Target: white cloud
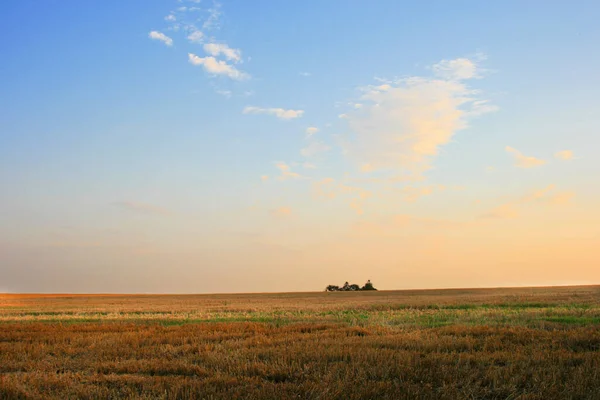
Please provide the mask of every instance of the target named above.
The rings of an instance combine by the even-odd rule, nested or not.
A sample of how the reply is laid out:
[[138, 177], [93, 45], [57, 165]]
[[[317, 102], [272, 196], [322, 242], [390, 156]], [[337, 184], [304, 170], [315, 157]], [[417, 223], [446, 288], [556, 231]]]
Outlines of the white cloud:
[[317, 166], [311, 163], [307, 162], [306, 162], [302, 164], [302, 167], [305, 169], [316, 169], [317, 167]]
[[290, 109], [288, 110], [281, 108], [263, 108], [251, 106], [248, 106], [243, 109], [243, 114], [260, 114], [273, 115], [278, 118], [287, 120], [302, 117], [304, 110], [294, 110]]
[[547, 162], [532, 156], [525, 156], [519, 151], [509, 146], [505, 146], [505, 150], [513, 155], [515, 159], [515, 166], [521, 168], [530, 168], [539, 166], [543, 165]]
[[308, 72], [301, 72], [298, 74], [305, 77], [309, 77], [313, 75], [312, 74]]
[[229, 60], [233, 60], [231, 61], [237, 62], [241, 61], [241, 50], [231, 48], [226, 44], [208, 43], [203, 46], [205, 52], [215, 57], [221, 55], [225, 56]]
[[312, 141], [307, 147], [303, 148], [300, 152], [302, 156], [307, 157], [311, 157], [319, 153], [329, 151], [330, 147], [323, 143], [319, 141]]
[[223, 61], [217, 60], [213, 57], [205, 57], [203, 58], [189, 52], [188, 56], [189, 62], [194, 65], [201, 66], [208, 72], [212, 74], [219, 75], [223, 75], [227, 76], [232, 79], [237, 80], [244, 80], [249, 78], [249, 75], [239, 70]]
[[173, 40], [169, 37], [162, 33], [157, 31], [151, 31], [148, 35], [149, 38], [163, 42], [164, 44], [168, 46], [172, 46], [173, 44]]
[[436, 76], [443, 79], [452, 80], [464, 80], [478, 77], [478, 69], [476, 63], [466, 58], [458, 58], [451, 60], [443, 60], [438, 63], [433, 65], [431, 68]]
[[202, 32], [198, 30], [193, 30], [187, 37], [188, 40], [193, 43], [201, 43], [203, 39], [204, 35], [203, 32]]
[[164, 18], [167, 21], [171, 22], [175, 22], [176, 20], [176, 19], [175, 15], [171, 14], [170, 14]]
[[216, 93], [221, 95], [227, 98], [230, 98], [232, 96], [232, 92], [229, 90], [216, 90]]
[[569, 150], [563, 150], [565, 151], [560, 151], [554, 154], [555, 158], [563, 160], [569, 160], [573, 159], [573, 152]]
[[311, 135], [313, 135], [319, 132], [319, 129], [315, 127], [308, 127], [306, 130], [306, 134]]
[[218, 29], [220, 26], [220, 18], [221, 14], [220, 7], [221, 9], [221, 4], [213, 0], [213, 7], [208, 10], [209, 16], [203, 24], [203, 29], [208, 30]]
[[431, 161], [439, 152], [440, 147], [450, 142], [457, 132], [468, 127], [470, 119], [476, 116], [496, 109], [477, 96], [478, 92], [468, 87], [462, 80], [475, 77], [475, 63], [465, 58], [437, 63], [433, 68], [438, 78], [412, 77], [362, 89], [364, 93], [360, 100], [362, 107], [338, 116], [347, 120], [352, 134], [348, 139], [343, 139], [345, 153], [352, 157], [361, 165], [368, 165], [370, 170], [408, 170], [414, 173], [419, 173], [431, 168]]

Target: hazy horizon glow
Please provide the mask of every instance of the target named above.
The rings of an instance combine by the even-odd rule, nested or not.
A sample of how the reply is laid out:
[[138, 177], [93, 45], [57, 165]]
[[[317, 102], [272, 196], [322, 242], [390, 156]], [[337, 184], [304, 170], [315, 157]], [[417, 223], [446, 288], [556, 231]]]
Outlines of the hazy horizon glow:
[[370, 280], [380, 289], [600, 284], [600, 179], [598, 99], [600, 57], [595, 50], [600, 34], [595, 18], [600, 6], [590, 1], [574, 5], [511, 1], [466, 9], [444, 2], [407, 5], [389, 1], [343, 7], [319, 2], [287, 3], [170, 0], [154, 4], [140, 0], [91, 6], [68, 0], [56, 4], [12, 0], [3, 5], [9, 39], [0, 44], [5, 63], [1, 80], [0, 157], [0, 292], [97, 293], [200, 293], [322, 290], [326, 285]]

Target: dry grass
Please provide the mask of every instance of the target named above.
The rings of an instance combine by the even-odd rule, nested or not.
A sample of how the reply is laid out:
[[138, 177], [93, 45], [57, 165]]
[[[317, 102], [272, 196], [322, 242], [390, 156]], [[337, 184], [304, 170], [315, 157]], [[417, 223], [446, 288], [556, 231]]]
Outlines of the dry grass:
[[0, 295], [0, 398], [99, 398], [273, 398], [356, 399], [360, 398], [485, 399], [600, 399], [600, 287], [558, 288], [283, 294], [162, 296]]

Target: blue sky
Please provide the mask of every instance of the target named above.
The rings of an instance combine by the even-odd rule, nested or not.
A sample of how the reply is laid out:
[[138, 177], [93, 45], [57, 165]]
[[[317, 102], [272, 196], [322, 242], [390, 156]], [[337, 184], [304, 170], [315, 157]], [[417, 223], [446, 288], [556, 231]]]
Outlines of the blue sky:
[[[322, 2], [212, 1], [10, 1], [2, 4], [5, 23], [0, 90], [0, 291], [66, 291], [186, 292], [316, 290], [335, 281], [370, 279], [384, 288], [589, 283], [600, 282], [594, 249], [600, 242], [598, 202], [600, 164], [594, 151], [600, 143], [597, 120], [600, 56], [596, 50], [600, 38], [598, 2], [461, 2], [335, 1]], [[573, 260], [578, 267], [566, 270], [560, 260]]]

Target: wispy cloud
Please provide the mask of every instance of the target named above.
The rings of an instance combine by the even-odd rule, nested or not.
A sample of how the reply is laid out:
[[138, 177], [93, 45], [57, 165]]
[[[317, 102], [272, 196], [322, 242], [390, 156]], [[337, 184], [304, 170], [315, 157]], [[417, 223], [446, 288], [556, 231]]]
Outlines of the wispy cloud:
[[304, 110], [294, 110], [290, 109], [288, 110], [281, 108], [263, 108], [251, 106], [248, 106], [243, 109], [243, 114], [260, 114], [273, 115], [280, 119], [288, 120], [302, 117]]
[[319, 132], [319, 129], [316, 127], [308, 127], [306, 130], [306, 134], [310, 136], [315, 134]]
[[[208, 54], [205, 58], [192, 53], [188, 53], [188, 60], [191, 64], [203, 67], [205, 71], [214, 76], [223, 76], [240, 81], [249, 79], [250, 75], [231, 64], [242, 63], [241, 50], [232, 48], [222, 42], [218, 44], [219, 40], [212, 31], [219, 29], [222, 14], [221, 5], [218, 1], [214, 1], [206, 7], [198, 7], [200, 1], [178, 0], [180, 5], [172, 10], [165, 18], [169, 25], [168, 30], [172, 32], [185, 32], [185, 37], [192, 44], [204, 44], [203, 49]], [[161, 41], [169, 46], [173, 46], [173, 39], [158, 31], [152, 31], [148, 36], [153, 39]]]
[[517, 199], [501, 205], [479, 216], [480, 219], [492, 218], [495, 219], [513, 219], [519, 217], [521, 213], [521, 209], [526, 205], [532, 203], [540, 205], [545, 205], [562, 206], [570, 204], [575, 195], [573, 192], [556, 192], [556, 186], [552, 184], [541, 189], [533, 191]]
[[513, 155], [515, 159], [515, 166], [521, 168], [531, 168], [543, 165], [547, 162], [532, 156], [525, 156], [519, 151], [509, 146], [505, 146], [505, 150]]
[[550, 203], [553, 205], [561, 206], [570, 204], [575, 196], [575, 192], [565, 191], [567, 192], [562, 192], [556, 194], [550, 198]]
[[127, 210], [149, 214], [162, 215], [172, 215], [172, 212], [164, 208], [157, 206], [149, 204], [139, 202], [129, 201], [122, 201], [113, 203], [116, 206]]
[[448, 80], [465, 80], [478, 77], [478, 66], [475, 62], [467, 58], [456, 58], [458, 59], [447, 60], [443, 60], [438, 63], [434, 64], [431, 68], [437, 77]]
[[274, 165], [280, 170], [281, 174], [279, 177], [280, 180], [297, 179], [299, 179], [303, 177], [299, 174], [291, 171], [291, 170], [290, 166], [283, 162], [278, 162]]
[[206, 57], [200, 57], [192, 53], [188, 53], [188, 59], [190, 63], [197, 66], [201, 66], [209, 73], [216, 75], [223, 75], [235, 80], [242, 80], [249, 79], [249, 75], [239, 70], [223, 61], [217, 60], [213, 57], [210, 56]]
[[202, 43], [204, 36], [203, 32], [199, 30], [192, 30], [188, 36], [187, 37], [188, 40], [193, 43]]
[[216, 90], [215, 92], [227, 98], [230, 98], [232, 96], [232, 92], [229, 90]]
[[301, 76], [308, 77], [312, 76], [312, 74], [308, 72], [300, 72], [299, 75]]
[[275, 217], [280, 218], [288, 217], [292, 215], [292, 211], [290, 207], [283, 206], [270, 211], [271, 215]]
[[350, 186], [343, 183], [336, 182], [336, 180], [332, 178], [324, 178], [324, 179], [314, 182], [312, 186], [315, 197], [320, 198], [333, 199], [337, 197], [345, 197], [349, 199], [349, 205], [358, 215], [362, 215], [364, 212], [364, 204], [365, 200], [372, 196], [372, 192], [360, 187]]
[[433, 218], [428, 218], [418, 217], [406, 214], [397, 214], [390, 216], [384, 216], [368, 220], [364, 220], [354, 223], [352, 227], [353, 231], [358, 234], [375, 235], [392, 235], [400, 232], [399, 227], [404, 231], [408, 228], [415, 229], [425, 229], [430, 232], [433, 231], [442, 231], [455, 230], [467, 226], [468, 223], [457, 221]]
[[433, 194], [435, 190], [440, 190], [439, 188], [433, 185], [428, 185], [422, 187], [410, 186], [406, 186], [397, 190], [397, 192], [401, 194], [403, 200], [407, 202], [416, 202], [419, 198]]
[[313, 140], [305, 147], [300, 151], [301, 155], [305, 157], [312, 157], [316, 155], [317, 154], [328, 151], [330, 148], [329, 146], [322, 142], [317, 140]]
[[241, 50], [231, 48], [226, 44], [208, 43], [203, 46], [205, 52], [211, 55], [216, 57], [222, 55], [229, 60], [236, 62], [241, 61]]
[[484, 219], [490, 218], [491, 219], [516, 219], [519, 215], [519, 211], [516, 205], [511, 203], [507, 203], [509, 204], [504, 204], [497, 207], [479, 216], [479, 218]]
[[208, 18], [204, 22], [202, 27], [206, 30], [214, 30], [220, 28], [220, 18], [222, 13], [221, 10], [221, 4], [214, 0], [212, 7], [208, 9]]
[[555, 158], [563, 160], [572, 160], [574, 155], [572, 151], [568, 150], [563, 150], [565, 151], [560, 151], [554, 154]]
[[408, 170], [419, 172], [429, 169], [431, 161], [438, 154], [440, 147], [450, 142], [457, 132], [468, 127], [470, 120], [474, 117], [496, 109], [480, 97], [479, 92], [468, 87], [465, 81], [477, 77], [478, 66], [476, 61], [461, 58], [454, 60], [445, 60], [430, 68], [434, 71], [435, 77], [412, 77], [360, 88], [363, 93], [358, 102], [351, 103], [362, 105], [338, 116], [348, 122], [352, 135], [343, 139], [345, 152], [356, 160], [359, 165], [369, 165], [371, 171], [380, 170]]
[[166, 45], [168, 46], [172, 46], [173, 44], [173, 40], [169, 37], [167, 36], [163, 33], [156, 31], [151, 31], [148, 35], [149, 38], [153, 40], [157, 40], [162, 42]]

